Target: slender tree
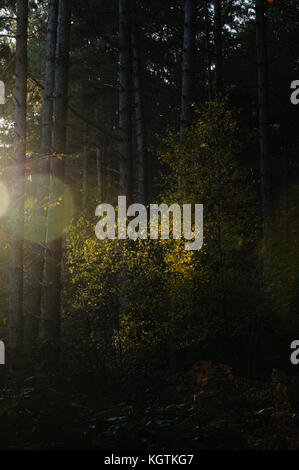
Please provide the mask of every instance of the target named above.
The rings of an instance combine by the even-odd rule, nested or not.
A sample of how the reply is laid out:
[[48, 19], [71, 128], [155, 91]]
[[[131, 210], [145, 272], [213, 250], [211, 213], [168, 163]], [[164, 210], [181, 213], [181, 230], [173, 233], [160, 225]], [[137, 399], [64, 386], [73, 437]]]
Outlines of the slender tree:
[[53, 112], [54, 118], [52, 144], [54, 154], [51, 156], [50, 169], [50, 184], [49, 199], [48, 222], [48, 236], [45, 269], [45, 306], [43, 330], [44, 338], [55, 345], [58, 345], [60, 326], [61, 278], [62, 246], [63, 216], [63, 205], [59, 205], [59, 198], [64, 202], [64, 194], [61, 193], [61, 184], [64, 180], [64, 175], [65, 165], [64, 156], [66, 149], [67, 119], [68, 96], [69, 64], [70, 25], [71, 11], [71, 2], [68, 0], [59, 0], [55, 69], [54, 106]]
[[[53, 109], [53, 97], [55, 73], [55, 60], [56, 42], [57, 26], [58, 4], [58, 0], [49, 0], [48, 5], [48, 20], [47, 35], [46, 52], [45, 75], [44, 95], [42, 121], [42, 129], [41, 150], [42, 156], [47, 156], [51, 150], [52, 125]], [[49, 159], [42, 158], [41, 163], [41, 170], [45, 169], [47, 172], [49, 167]]]
[[215, 53], [215, 86], [216, 96], [222, 95], [223, 90], [223, 40], [222, 27], [223, 29], [222, 22], [222, 0], [215, 0], [214, 5], [214, 31]]
[[270, 166], [269, 143], [268, 114], [268, 72], [267, 55], [266, 36], [265, 11], [264, 0], [255, 0], [256, 16], [256, 39], [257, 61], [258, 93], [259, 119], [259, 136], [260, 158], [261, 186], [262, 212], [263, 211], [264, 222], [266, 221], [270, 213]]
[[146, 162], [146, 135], [145, 128], [143, 96], [142, 75], [142, 69], [140, 49], [140, 43], [139, 32], [136, 9], [136, 2], [133, 2], [132, 38], [133, 73], [134, 97], [136, 120], [137, 153], [138, 158], [137, 161], [137, 184], [138, 200], [140, 204], [145, 204], [147, 199]]
[[[191, 105], [194, 85], [194, 67], [195, 45], [195, 17], [196, 9], [194, 0], [184, 0], [184, 35], [183, 42], [182, 65], [182, 84], [181, 103], [180, 126], [180, 136], [181, 142], [184, 138], [185, 132], [192, 119]], [[175, 329], [175, 313], [174, 296], [170, 293], [169, 312], [170, 321], [169, 348], [169, 366], [173, 373], [176, 367], [176, 359], [175, 337], [174, 333]], [[174, 284], [176, 281], [176, 274], [173, 274]]]
[[[126, 196], [129, 203], [132, 203], [133, 183], [132, 146], [132, 63], [131, 34], [132, 0], [119, 0], [119, 97], [119, 129], [121, 141], [119, 147], [119, 185], [120, 195]], [[120, 328], [120, 323], [122, 312], [125, 311], [127, 299], [123, 290], [123, 286], [127, 275], [126, 269], [123, 260], [125, 250], [128, 240], [123, 240], [119, 247], [119, 262], [123, 267], [118, 278], [118, 282], [120, 290], [115, 305], [115, 311], [116, 315], [115, 320], [116, 329], [119, 336]], [[122, 349], [121, 340], [119, 343], [120, 379], [123, 379]]]
[[131, 110], [132, 112], [131, 101], [132, 94], [131, 91], [132, 86], [131, 73], [131, 0], [119, 0], [119, 129], [121, 142], [119, 146], [119, 160], [120, 182], [120, 194], [128, 196], [129, 201], [132, 197], [132, 145], [131, 143], [132, 127]]
[[22, 345], [23, 313], [23, 243], [24, 221], [24, 202], [25, 180], [26, 136], [26, 111], [27, 89], [27, 38], [28, 16], [28, 0], [17, 0], [17, 21], [16, 44], [16, 72], [14, 98], [14, 149], [12, 166], [11, 217], [10, 255], [9, 276], [9, 347], [13, 350]]
[[97, 192], [98, 200], [101, 201], [103, 200], [103, 152], [98, 146], [96, 149], [96, 158], [97, 178]]
[[180, 128], [180, 137], [183, 139], [186, 127], [190, 124], [192, 115], [190, 105], [191, 105], [194, 80], [194, 56], [195, 52], [194, 48], [195, 44], [195, 30], [194, 26], [195, 14], [195, 0], [185, 0], [184, 5], [184, 37], [183, 44], [182, 67], [182, 88], [181, 105]]
[[88, 196], [87, 180], [88, 168], [88, 155], [89, 151], [88, 140], [88, 135], [89, 129], [87, 124], [85, 127], [85, 139], [83, 147], [82, 162], [82, 208], [83, 210], [87, 208]]
[[55, 61], [56, 35], [57, 27], [58, 0], [49, 0], [48, 5], [48, 20], [46, 50], [45, 77], [42, 119], [41, 156], [39, 166], [39, 173], [36, 197], [37, 201], [37, 207], [34, 216], [34, 231], [36, 243], [33, 246], [31, 252], [31, 262], [28, 276], [29, 280], [28, 285], [28, 292], [26, 300], [26, 312], [24, 334], [25, 342], [29, 347], [33, 339], [37, 337], [41, 312], [41, 301], [42, 285], [44, 262], [44, 249], [46, 238], [46, 214], [44, 210], [45, 201], [48, 189], [48, 178], [50, 167], [51, 140], [52, 128]]
[[211, 24], [209, 8], [210, 0], [206, 0], [205, 3], [204, 13], [205, 15], [205, 39], [206, 55], [207, 77], [207, 78], [208, 100], [211, 101], [213, 94], [212, 74], [211, 69], [211, 49], [210, 44], [211, 28]]

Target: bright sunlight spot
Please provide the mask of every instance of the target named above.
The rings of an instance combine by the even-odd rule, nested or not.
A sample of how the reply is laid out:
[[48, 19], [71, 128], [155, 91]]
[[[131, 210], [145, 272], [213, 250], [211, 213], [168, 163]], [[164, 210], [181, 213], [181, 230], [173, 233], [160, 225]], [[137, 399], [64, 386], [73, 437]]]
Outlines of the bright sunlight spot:
[[4, 183], [0, 182], [0, 218], [4, 216], [6, 214], [9, 207], [9, 195], [6, 187]]

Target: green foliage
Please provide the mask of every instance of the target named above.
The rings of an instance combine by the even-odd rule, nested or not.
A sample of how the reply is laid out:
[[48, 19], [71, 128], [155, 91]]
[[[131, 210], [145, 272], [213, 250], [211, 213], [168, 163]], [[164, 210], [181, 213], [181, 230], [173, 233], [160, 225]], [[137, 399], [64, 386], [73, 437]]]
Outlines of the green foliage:
[[130, 375], [138, 373], [153, 374], [157, 367], [166, 367], [171, 358], [193, 347], [209, 345], [219, 341], [228, 355], [253, 333], [255, 320], [261, 309], [253, 308], [253, 304], [260, 295], [258, 280], [258, 238], [259, 222], [255, 186], [252, 174], [238, 163], [239, 152], [237, 117], [228, 108], [226, 102], [213, 102], [205, 109], [197, 112], [197, 118], [188, 131], [184, 142], [180, 143], [175, 133], [168, 131], [158, 155], [164, 165], [164, 189], [157, 202], [204, 204], [204, 246], [199, 252], [184, 250], [184, 240], [142, 240], [122, 242], [117, 240], [98, 241], [94, 235], [95, 221], [80, 217], [73, 225], [68, 235], [66, 260], [64, 322], [65, 345], [77, 367], [104, 371], [117, 369]]

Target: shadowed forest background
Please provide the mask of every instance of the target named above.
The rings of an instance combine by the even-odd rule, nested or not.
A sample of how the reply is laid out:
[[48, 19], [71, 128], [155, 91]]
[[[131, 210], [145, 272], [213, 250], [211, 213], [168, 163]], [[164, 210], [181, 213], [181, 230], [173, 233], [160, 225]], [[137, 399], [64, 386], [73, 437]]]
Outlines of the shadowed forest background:
[[[0, 366], [0, 448], [5, 449], [299, 449], [299, 380], [297, 367], [290, 363], [290, 343], [299, 337], [299, 228], [298, 105], [291, 103], [292, 83], [299, 80], [298, 2], [294, 0], [146, 0], [0, 0], [0, 79], [5, 85], [5, 104], [0, 104], [0, 336], [6, 347], [6, 364]], [[201, 251], [186, 251], [183, 240], [97, 240], [95, 208], [102, 202], [117, 206], [118, 194], [127, 196], [127, 204], [204, 204], [204, 242]]]

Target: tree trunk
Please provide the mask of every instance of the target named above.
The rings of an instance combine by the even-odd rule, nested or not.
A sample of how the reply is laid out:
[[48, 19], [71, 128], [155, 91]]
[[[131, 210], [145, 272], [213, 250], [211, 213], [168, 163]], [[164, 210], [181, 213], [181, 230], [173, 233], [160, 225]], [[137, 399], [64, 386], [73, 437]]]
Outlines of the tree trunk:
[[259, 136], [260, 158], [261, 186], [261, 193], [262, 207], [264, 222], [267, 220], [270, 214], [270, 167], [268, 125], [268, 78], [267, 59], [266, 36], [264, 0], [256, 0], [255, 4], [256, 10], [256, 38], [257, 60], [258, 86], [259, 123]]
[[210, 39], [211, 34], [210, 36], [211, 27], [209, 9], [209, 0], [206, 0], [205, 5], [205, 24], [206, 28], [205, 33], [206, 57], [207, 67], [207, 80], [208, 96], [208, 100], [211, 101], [213, 96], [212, 74], [211, 71], [211, 60]]
[[89, 132], [88, 126], [86, 126], [85, 135], [85, 142], [83, 146], [82, 165], [82, 208], [84, 211], [87, 207], [88, 199], [87, 174], [88, 176], [88, 155], [89, 151], [88, 140], [88, 130]]
[[[66, 147], [67, 121], [69, 54], [71, 3], [69, 0], [59, 0], [57, 36], [55, 68], [54, 106], [53, 113], [54, 117], [52, 143], [53, 150], [54, 154], [51, 158], [50, 167], [50, 185], [49, 198], [47, 250], [45, 268], [45, 308], [43, 328], [43, 334], [45, 339], [55, 347], [55, 354], [58, 350], [60, 326], [61, 280], [62, 246], [63, 218], [64, 211], [63, 207], [64, 199], [64, 195], [61, 191], [61, 181], [64, 182], [64, 169], [65, 165], [64, 158]], [[62, 205], [51, 206], [59, 201], [62, 197]]]
[[214, 5], [214, 30], [215, 52], [215, 86], [216, 96], [222, 95], [223, 91], [223, 50], [222, 27], [222, 0], [215, 0]]
[[[119, 129], [121, 142], [119, 146], [119, 195], [127, 197], [127, 204], [131, 204], [133, 193], [132, 143], [132, 69], [131, 46], [131, 0], [119, 0]], [[124, 253], [128, 244], [128, 240], [122, 240], [119, 246], [119, 264], [123, 265], [120, 271], [118, 279], [119, 293], [115, 306], [116, 318], [116, 329], [119, 333], [120, 325], [120, 320], [124, 311], [126, 310], [126, 296], [123, 291], [123, 286], [127, 276], [126, 267], [123, 262]], [[122, 347], [120, 338], [118, 335], [119, 343], [120, 372], [121, 382], [123, 377], [122, 370]]]
[[137, 182], [138, 202], [142, 204], [146, 204], [147, 196], [146, 167], [146, 139], [144, 113], [142, 79], [142, 70], [140, 52], [140, 44], [138, 26], [136, 11], [136, 2], [134, 2], [132, 29], [132, 41], [133, 63], [133, 74], [134, 96], [136, 119], [137, 157], [138, 155], [137, 166]]
[[119, 148], [120, 193], [120, 195], [126, 195], [129, 201], [132, 199], [132, 151], [131, 136], [132, 134], [131, 121], [131, 39], [130, 0], [119, 0], [119, 45], [120, 49], [119, 58], [119, 129], [121, 141]]
[[26, 111], [27, 89], [27, 37], [28, 15], [28, 0], [17, 0], [17, 23], [16, 46], [16, 72], [14, 98], [14, 151], [12, 167], [11, 212], [10, 258], [9, 273], [9, 323], [8, 327], [9, 337], [9, 346], [12, 351], [22, 345], [23, 301], [23, 243], [24, 221], [24, 202], [25, 180], [26, 136]]
[[[58, 0], [49, 0], [48, 5], [48, 19], [47, 36], [46, 53], [45, 76], [44, 96], [42, 122], [42, 129], [41, 150], [42, 156], [48, 155], [51, 150], [52, 122], [53, 114], [53, 97], [55, 73], [55, 60], [56, 42], [57, 26], [58, 4]], [[41, 170], [45, 166], [47, 171], [49, 171], [49, 161], [43, 158], [41, 162]]]
[[96, 158], [97, 178], [97, 195], [99, 202], [103, 202], [103, 151], [99, 148], [97, 146], [96, 151]]
[[182, 90], [181, 105], [180, 128], [180, 134], [181, 140], [183, 139], [186, 127], [191, 123], [192, 116], [191, 109], [191, 105], [194, 80], [194, 58], [195, 50], [194, 52], [195, 40], [194, 20], [195, 14], [195, 0], [185, 0], [184, 11], [184, 39], [183, 44], [182, 67]]
[[37, 202], [37, 208], [34, 215], [34, 232], [36, 242], [31, 251], [31, 262], [28, 275], [29, 280], [28, 285], [28, 294], [26, 300], [26, 313], [24, 329], [24, 335], [25, 343], [29, 349], [30, 345], [37, 336], [39, 327], [39, 319], [41, 315], [41, 301], [42, 285], [46, 236], [46, 213], [44, 209], [46, 203], [45, 200], [48, 194], [48, 184], [50, 165], [51, 139], [52, 127], [55, 60], [56, 37], [57, 27], [58, 0], [49, 0], [48, 5], [48, 21], [46, 51], [45, 78], [42, 120], [41, 155], [39, 166], [39, 172], [36, 196]]
[[87, 174], [88, 170], [87, 165], [88, 161], [87, 154], [87, 147], [88, 146], [84, 145], [83, 159], [82, 178], [82, 208], [84, 211], [87, 207]]

